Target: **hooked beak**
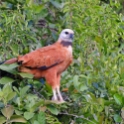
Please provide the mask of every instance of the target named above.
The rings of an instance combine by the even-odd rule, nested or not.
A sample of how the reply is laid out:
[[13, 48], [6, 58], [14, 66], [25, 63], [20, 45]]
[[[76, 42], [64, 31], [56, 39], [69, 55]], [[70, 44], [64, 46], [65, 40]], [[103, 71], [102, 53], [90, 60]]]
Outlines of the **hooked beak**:
[[70, 34], [70, 39], [73, 39], [74, 38], [74, 34]]

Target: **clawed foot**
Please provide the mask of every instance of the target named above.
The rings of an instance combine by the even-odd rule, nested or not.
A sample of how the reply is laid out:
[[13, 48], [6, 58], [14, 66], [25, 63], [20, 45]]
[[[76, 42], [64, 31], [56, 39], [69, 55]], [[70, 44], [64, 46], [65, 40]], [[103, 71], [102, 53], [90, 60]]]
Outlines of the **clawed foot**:
[[65, 102], [63, 99], [63, 98], [60, 92], [59, 87], [55, 88], [57, 89], [53, 89], [53, 94], [52, 101], [54, 101], [56, 103], [60, 104]]
[[67, 102], [63, 100], [63, 97], [61, 100], [55, 99], [53, 96], [52, 99], [53, 102], [59, 104]]
[[63, 100], [64, 101], [56, 101], [56, 104], [61, 104], [67, 102]]
[[56, 100], [52, 100], [53, 103], [60, 104], [67, 102], [63, 100], [64, 101]]

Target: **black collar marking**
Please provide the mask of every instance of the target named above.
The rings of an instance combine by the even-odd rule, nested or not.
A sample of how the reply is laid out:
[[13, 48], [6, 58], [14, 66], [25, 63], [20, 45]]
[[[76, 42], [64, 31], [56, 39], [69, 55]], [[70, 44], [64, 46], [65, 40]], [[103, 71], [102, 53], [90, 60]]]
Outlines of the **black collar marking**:
[[66, 41], [62, 41], [61, 44], [65, 47], [72, 46], [72, 42]]

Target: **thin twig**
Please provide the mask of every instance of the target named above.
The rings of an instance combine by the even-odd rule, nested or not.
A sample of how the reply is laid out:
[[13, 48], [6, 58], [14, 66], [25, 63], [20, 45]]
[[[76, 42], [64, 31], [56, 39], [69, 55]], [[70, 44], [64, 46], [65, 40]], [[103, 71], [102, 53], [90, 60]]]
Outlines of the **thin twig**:
[[61, 114], [71, 116], [78, 118], [81, 118], [90, 122], [94, 124], [97, 124], [87, 118], [80, 116], [72, 114], [66, 113], [58, 113]]

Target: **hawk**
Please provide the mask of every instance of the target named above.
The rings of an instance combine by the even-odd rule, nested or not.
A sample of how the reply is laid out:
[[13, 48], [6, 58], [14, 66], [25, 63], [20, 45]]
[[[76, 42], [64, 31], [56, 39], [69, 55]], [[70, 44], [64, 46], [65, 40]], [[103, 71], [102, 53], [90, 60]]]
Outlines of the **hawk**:
[[72, 49], [72, 45], [74, 34], [73, 30], [69, 29], [64, 29], [60, 34], [58, 40], [54, 44], [44, 47], [38, 49], [19, 57], [8, 60], [3, 63], [7, 64], [11, 64], [16, 62], [19, 64], [19, 68], [18, 68], [20, 72], [30, 73], [31, 74], [35, 76], [33, 77], [37, 79], [44, 78], [45, 78], [47, 83], [52, 87], [53, 97], [52, 99], [55, 101], [63, 102], [64, 101], [60, 91], [60, 81], [62, 72], [65, 71], [72, 62], [73, 58]]

